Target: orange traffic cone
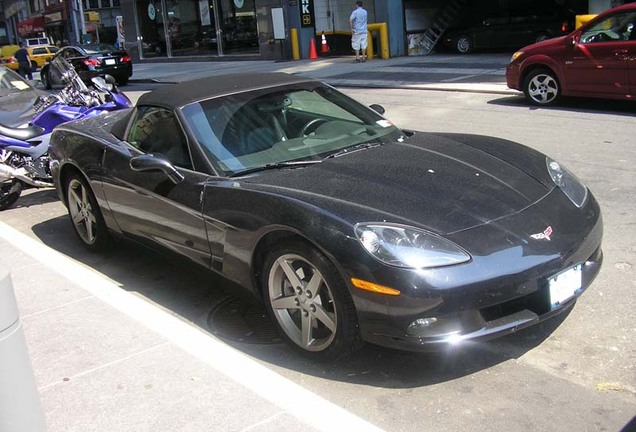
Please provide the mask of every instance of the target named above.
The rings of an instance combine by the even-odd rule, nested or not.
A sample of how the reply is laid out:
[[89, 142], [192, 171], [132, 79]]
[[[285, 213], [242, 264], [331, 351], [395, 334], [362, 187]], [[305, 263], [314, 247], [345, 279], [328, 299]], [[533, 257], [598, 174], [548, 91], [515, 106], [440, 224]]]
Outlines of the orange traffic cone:
[[321, 53], [327, 53], [329, 52], [329, 48], [327, 42], [326, 37], [323, 30], [321, 38]]
[[309, 59], [311, 59], [313, 60], [318, 58], [316, 50], [315, 42], [315, 38], [313, 36], [310, 41], [310, 48]]

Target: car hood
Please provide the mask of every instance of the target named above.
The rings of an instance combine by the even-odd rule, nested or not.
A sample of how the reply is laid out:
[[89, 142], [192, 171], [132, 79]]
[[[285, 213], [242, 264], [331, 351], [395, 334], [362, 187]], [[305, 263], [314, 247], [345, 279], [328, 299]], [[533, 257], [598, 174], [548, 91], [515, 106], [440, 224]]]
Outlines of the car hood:
[[0, 90], [0, 124], [13, 127], [28, 123], [34, 115], [33, 106], [37, 97], [41, 95], [45, 96], [49, 93], [35, 89], [29, 89], [21, 91], [14, 91], [10, 92], [5, 89]]
[[549, 39], [529, 45], [525, 46], [517, 51], [522, 51], [526, 53], [531, 50], [540, 49], [538, 50], [543, 50], [551, 48], [556, 47], [560, 48], [565, 46], [565, 39], [570, 35], [564, 35], [566, 36], [561, 36]]
[[439, 135], [419, 133], [401, 143], [391, 143], [353, 152], [312, 165], [300, 168], [263, 171], [241, 181], [244, 187], [255, 188], [301, 200], [317, 206], [352, 222], [388, 221], [414, 224], [441, 234], [449, 234], [491, 222], [517, 213], [544, 197], [554, 186], [544, 179], [545, 156], [518, 144], [494, 138], [460, 135]]

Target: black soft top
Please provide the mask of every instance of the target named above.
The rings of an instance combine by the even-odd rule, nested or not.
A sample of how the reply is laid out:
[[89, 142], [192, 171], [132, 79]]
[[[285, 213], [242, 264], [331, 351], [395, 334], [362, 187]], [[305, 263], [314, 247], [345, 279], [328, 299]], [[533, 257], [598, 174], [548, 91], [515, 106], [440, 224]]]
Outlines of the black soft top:
[[165, 86], [144, 94], [139, 98], [137, 105], [148, 105], [161, 106], [173, 110], [191, 103], [209, 98], [247, 91], [283, 85], [307, 82], [313, 80], [284, 73], [242, 73], [213, 76]]

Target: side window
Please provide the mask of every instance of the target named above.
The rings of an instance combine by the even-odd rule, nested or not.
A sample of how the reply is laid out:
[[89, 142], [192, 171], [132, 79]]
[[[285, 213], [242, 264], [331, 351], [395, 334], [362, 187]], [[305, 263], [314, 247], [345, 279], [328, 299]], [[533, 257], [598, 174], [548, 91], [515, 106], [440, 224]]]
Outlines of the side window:
[[33, 55], [40, 55], [47, 54], [47, 52], [46, 48], [34, 48], [32, 52]]
[[163, 154], [172, 163], [176, 166], [184, 168], [192, 169], [192, 165], [188, 149], [186, 137], [176, 117], [172, 111], [163, 108], [150, 106], [142, 106], [137, 109], [136, 117], [130, 129], [127, 140], [129, 144], [145, 153]]
[[597, 23], [581, 34], [580, 39], [580, 43], [593, 43], [632, 40], [636, 40], [636, 35], [633, 28], [636, 24], [636, 13], [632, 12], [626, 12], [613, 15]]

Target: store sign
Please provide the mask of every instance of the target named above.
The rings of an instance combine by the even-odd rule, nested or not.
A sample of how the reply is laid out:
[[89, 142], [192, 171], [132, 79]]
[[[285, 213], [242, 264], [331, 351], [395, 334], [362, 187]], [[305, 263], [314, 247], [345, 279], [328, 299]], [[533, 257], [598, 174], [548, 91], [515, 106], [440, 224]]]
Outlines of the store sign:
[[54, 12], [56, 13], [48, 14], [44, 15], [45, 23], [46, 24], [50, 24], [57, 23], [62, 21], [62, 13], [60, 12]]
[[44, 32], [44, 17], [38, 17], [18, 22], [17, 29], [19, 35], [22, 36], [28, 35], [33, 33]]
[[301, 24], [302, 27], [313, 27], [315, 23], [314, 15], [313, 0], [300, 0]]

